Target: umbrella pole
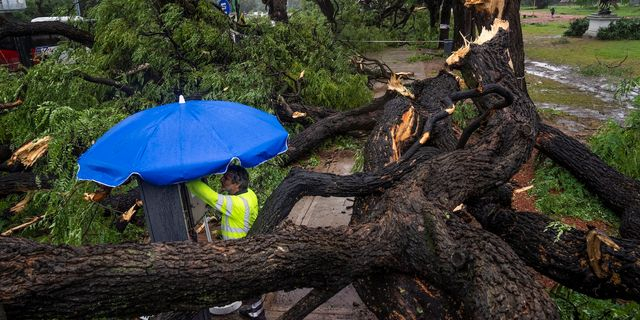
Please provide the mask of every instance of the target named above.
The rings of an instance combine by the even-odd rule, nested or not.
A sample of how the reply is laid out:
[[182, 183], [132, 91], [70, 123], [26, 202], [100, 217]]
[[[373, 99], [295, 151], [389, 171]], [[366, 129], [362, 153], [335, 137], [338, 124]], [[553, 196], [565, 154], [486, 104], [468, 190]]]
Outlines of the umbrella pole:
[[[147, 228], [152, 242], [165, 242], [193, 240], [197, 239], [193, 226], [193, 218], [191, 214], [191, 207], [188, 190], [184, 184], [177, 185], [159, 186], [148, 183], [141, 179], [138, 179], [139, 187], [144, 204], [145, 220]], [[207, 308], [196, 312], [184, 314], [184, 319], [199, 320], [205, 320], [210, 318]]]

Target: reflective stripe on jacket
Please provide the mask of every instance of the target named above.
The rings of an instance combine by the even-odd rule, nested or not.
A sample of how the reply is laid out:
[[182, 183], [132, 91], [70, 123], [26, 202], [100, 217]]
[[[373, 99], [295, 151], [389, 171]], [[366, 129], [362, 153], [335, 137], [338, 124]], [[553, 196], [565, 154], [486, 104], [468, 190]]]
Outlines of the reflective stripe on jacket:
[[187, 183], [187, 186], [190, 192], [218, 211], [222, 214], [221, 231], [223, 239], [238, 239], [246, 237], [247, 233], [258, 215], [258, 202], [255, 193], [250, 189], [241, 194], [233, 195], [223, 195], [216, 192], [203, 182], [199, 180], [194, 180]]

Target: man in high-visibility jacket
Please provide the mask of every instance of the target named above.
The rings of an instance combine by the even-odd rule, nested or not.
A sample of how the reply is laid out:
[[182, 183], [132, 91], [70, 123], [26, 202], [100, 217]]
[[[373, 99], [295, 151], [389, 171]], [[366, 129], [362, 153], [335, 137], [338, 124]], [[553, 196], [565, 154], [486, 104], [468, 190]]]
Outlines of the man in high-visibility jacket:
[[[187, 183], [187, 186], [190, 192], [221, 213], [221, 235], [224, 240], [231, 240], [240, 239], [246, 237], [248, 232], [258, 215], [258, 202], [257, 197], [253, 191], [248, 188], [249, 180], [248, 172], [244, 168], [234, 165], [230, 165], [221, 179], [221, 188], [229, 195], [223, 195], [216, 192], [203, 182], [199, 180], [194, 180]], [[252, 319], [266, 320], [265, 313], [263, 307], [263, 297], [249, 300], [249, 307], [242, 310], [240, 313]], [[223, 307], [213, 307], [209, 311], [220, 309], [235, 311], [239, 306], [239, 302]], [[234, 304], [238, 305], [233, 309]]]
[[187, 183], [187, 186], [190, 192], [221, 213], [221, 233], [224, 240], [230, 240], [244, 238], [258, 215], [258, 201], [254, 192], [248, 188], [249, 179], [247, 171], [240, 166], [230, 165], [226, 173], [222, 176], [221, 181], [222, 189], [230, 195], [222, 195], [213, 190], [206, 184], [199, 180], [194, 180]]

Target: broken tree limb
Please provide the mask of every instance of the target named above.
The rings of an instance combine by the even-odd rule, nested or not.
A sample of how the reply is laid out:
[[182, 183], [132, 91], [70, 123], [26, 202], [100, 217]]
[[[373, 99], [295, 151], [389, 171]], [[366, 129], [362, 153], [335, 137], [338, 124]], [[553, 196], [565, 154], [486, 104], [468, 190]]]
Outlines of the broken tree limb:
[[16, 100], [16, 101], [8, 103], [0, 103], [0, 111], [5, 110], [7, 110], [15, 108], [21, 105], [22, 105], [23, 101], [20, 99]]
[[[494, 93], [503, 98], [501, 102], [493, 105], [488, 109], [484, 113], [480, 118], [485, 120], [491, 111], [501, 109], [510, 105], [513, 101], [513, 96], [511, 92], [501, 86], [494, 84], [488, 84], [480, 88], [456, 92], [442, 98], [441, 101], [445, 109], [428, 118], [424, 125], [421, 136], [403, 155], [403, 158], [411, 157], [419, 148], [427, 143], [431, 136], [435, 123], [446, 117], [449, 117], [455, 110], [455, 103], [461, 100], [479, 97]], [[457, 147], [459, 149], [463, 147], [471, 134], [477, 129], [477, 126], [469, 126], [470, 130], [465, 130]]]
[[394, 93], [387, 93], [383, 97], [377, 98], [368, 105], [361, 108], [332, 115], [314, 123], [294, 137], [289, 142], [284, 164], [287, 165], [297, 160], [301, 157], [305, 155], [327, 138], [338, 134], [342, 134], [350, 131], [371, 129], [375, 125], [377, 118], [381, 113], [382, 108], [386, 102], [393, 98]]
[[[412, 90], [417, 98], [417, 103], [412, 103], [412, 101], [404, 97], [397, 97], [385, 104], [383, 114], [371, 132], [364, 150], [365, 165], [364, 171], [374, 172], [379, 170], [389, 163], [396, 162], [404, 151], [417, 139], [417, 128], [423, 125], [427, 117], [442, 110], [442, 106], [438, 101], [443, 97], [459, 89], [458, 82], [454, 76], [448, 73], [441, 73], [433, 78], [417, 81], [412, 84]], [[445, 119], [437, 123], [433, 131], [436, 137], [428, 144], [449, 152], [455, 148], [456, 140], [451, 129], [451, 119]]]
[[112, 79], [98, 77], [92, 76], [86, 73], [78, 71], [77, 75], [83, 79], [89, 82], [110, 86], [124, 92], [127, 96], [131, 96], [135, 93], [135, 89], [125, 84], [120, 83]]
[[620, 233], [622, 237], [630, 239], [640, 239], [640, 181], [628, 178], [602, 161], [598, 156], [594, 154], [584, 145], [575, 139], [568, 136], [561, 131], [545, 124], [539, 124], [540, 131], [536, 141], [536, 147], [555, 162], [568, 170], [592, 192], [598, 196], [603, 202], [621, 217]]
[[26, 168], [30, 167], [47, 152], [49, 143], [51, 140], [51, 136], [45, 136], [45, 137], [31, 141], [23, 145], [15, 151], [9, 160], [7, 160], [7, 165], [12, 166], [19, 162]]
[[304, 196], [362, 196], [381, 191], [413, 170], [417, 164], [439, 153], [435, 148], [424, 148], [412, 158], [375, 173], [358, 173], [344, 176], [327, 173], [312, 172], [294, 168], [276, 189], [266, 201], [251, 229], [249, 234], [258, 234], [268, 232], [283, 221], [289, 214], [294, 205]]
[[[471, 205], [469, 210], [486, 229], [498, 235], [507, 242], [527, 264], [542, 274], [567, 287], [587, 295], [601, 299], [619, 298], [629, 300], [640, 301], [640, 244], [638, 240], [610, 238], [611, 242], [595, 241], [598, 232], [594, 230], [582, 231], [575, 229], [566, 230], [561, 233], [548, 226], [553, 220], [539, 213], [519, 212], [493, 206]], [[593, 242], [590, 250], [599, 251], [597, 258], [592, 260], [588, 253], [590, 249], [589, 242]]]
[[343, 289], [347, 285], [340, 285], [332, 288], [321, 289], [317, 288], [312, 289], [310, 292], [297, 302], [288, 310], [277, 319], [280, 320], [302, 320], [325, 302]]
[[337, 112], [332, 110], [316, 107], [304, 105], [297, 103], [288, 103], [285, 99], [280, 96], [275, 104], [275, 110], [279, 120], [286, 123], [300, 123], [306, 126], [329, 116], [336, 114]]
[[4, 175], [0, 175], [0, 197], [2, 197], [11, 194], [24, 192], [34, 190], [47, 189], [51, 187], [49, 178], [42, 176], [38, 176], [30, 172], [20, 172], [18, 173], [11, 173]]
[[15, 232], [20, 231], [34, 224], [43, 218], [43, 216], [36, 216], [27, 222], [11, 228], [5, 231], [0, 234], [2, 236], [10, 236]]

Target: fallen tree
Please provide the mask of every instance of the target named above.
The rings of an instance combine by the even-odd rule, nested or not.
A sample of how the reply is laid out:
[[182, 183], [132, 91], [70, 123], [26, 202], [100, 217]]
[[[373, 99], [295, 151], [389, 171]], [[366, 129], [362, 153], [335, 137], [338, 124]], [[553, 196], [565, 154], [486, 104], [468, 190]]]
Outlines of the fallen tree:
[[[365, 150], [365, 172], [345, 177], [294, 170], [269, 198], [249, 238], [232, 242], [143, 244], [73, 247], [41, 244], [18, 238], [0, 237], [0, 302], [8, 318], [27, 318], [125, 316], [172, 311], [189, 311], [266, 292], [304, 287], [316, 288], [305, 302], [315, 306], [343, 286], [353, 281], [370, 309], [381, 319], [408, 317], [491, 318], [558, 319], [557, 310], [544, 289], [534, 279], [527, 265], [537, 266], [538, 271], [555, 277], [557, 281], [592, 295], [637, 299], [633, 265], [637, 265], [636, 241], [613, 239], [597, 233], [577, 234], [553, 246], [555, 251], [543, 256], [529, 249], [549, 245], [549, 236], [534, 236], [545, 221], [506, 219], [518, 216], [503, 208], [498, 219], [495, 212], [481, 209], [498, 200], [491, 200], [472, 212], [482, 224], [453, 208], [484, 196], [509, 180], [527, 160], [542, 130], [532, 101], [520, 85], [510, 65], [508, 22], [497, 21], [492, 31], [457, 52], [448, 61], [449, 66], [462, 70], [466, 83], [474, 84], [476, 104], [486, 116], [477, 122], [481, 128], [467, 144], [460, 144], [452, 131], [449, 116], [456, 109], [452, 99], [460, 94], [459, 80], [448, 72], [416, 84], [411, 94], [396, 96], [372, 117], [376, 121]], [[350, 226], [338, 228], [311, 228], [281, 224], [295, 202], [303, 195], [325, 195], [360, 196]], [[510, 94], [494, 94], [485, 89], [495, 84]], [[294, 317], [303, 317], [312, 307], [299, 306]], [[510, 230], [533, 232], [530, 237], [515, 237]], [[597, 286], [610, 285], [604, 294], [599, 292]], [[553, 253], [564, 259], [548, 259]]]

